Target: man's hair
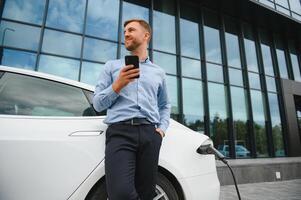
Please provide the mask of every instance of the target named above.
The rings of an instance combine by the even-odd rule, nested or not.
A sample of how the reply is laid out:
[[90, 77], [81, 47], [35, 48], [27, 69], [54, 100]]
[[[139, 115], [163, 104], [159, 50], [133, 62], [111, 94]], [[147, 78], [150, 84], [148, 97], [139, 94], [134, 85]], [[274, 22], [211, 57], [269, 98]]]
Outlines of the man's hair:
[[145, 20], [139, 19], [131, 19], [124, 22], [124, 29], [129, 23], [134, 22], [138, 22], [148, 33], [149, 31], [150, 37], [150, 39], [152, 34], [151, 30], [152, 31], [150, 26]]

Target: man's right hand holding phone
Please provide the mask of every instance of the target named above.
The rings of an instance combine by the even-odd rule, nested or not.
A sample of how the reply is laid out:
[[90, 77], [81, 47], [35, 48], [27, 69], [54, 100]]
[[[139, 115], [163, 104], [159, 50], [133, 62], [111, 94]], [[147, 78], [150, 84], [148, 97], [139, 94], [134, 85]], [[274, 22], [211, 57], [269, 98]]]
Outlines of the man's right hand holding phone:
[[126, 65], [121, 69], [118, 77], [115, 81], [112, 86], [113, 90], [117, 93], [119, 93], [123, 87], [124, 87], [131, 82], [133, 82], [135, 79], [139, 74], [139, 68], [134, 68], [134, 65]]

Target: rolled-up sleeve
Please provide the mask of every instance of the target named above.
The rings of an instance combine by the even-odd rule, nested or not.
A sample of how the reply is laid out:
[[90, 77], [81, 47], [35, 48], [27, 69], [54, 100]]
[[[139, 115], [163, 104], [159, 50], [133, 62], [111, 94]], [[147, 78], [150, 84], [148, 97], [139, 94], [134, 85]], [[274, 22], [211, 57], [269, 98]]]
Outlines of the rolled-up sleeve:
[[166, 132], [167, 129], [169, 125], [170, 115], [171, 105], [168, 96], [166, 81], [166, 75], [164, 74], [163, 82], [162, 83], [161, 87], [159, 87], [158, 96], [158, 105], [160, 117], [160, 122], [158, 127], [165, 132]]
[[119, 94], [114, 91], [112, 87], [113, 81], [113, 79], [111, 73], [112, 66], [110, 61], [108, 61], [105, 65], [103, 70], [100, 75], [94, 92], [93, 101], [93, 106], [96, 111], [100, 112], [108, 108], [115, 102], [119, 95]]

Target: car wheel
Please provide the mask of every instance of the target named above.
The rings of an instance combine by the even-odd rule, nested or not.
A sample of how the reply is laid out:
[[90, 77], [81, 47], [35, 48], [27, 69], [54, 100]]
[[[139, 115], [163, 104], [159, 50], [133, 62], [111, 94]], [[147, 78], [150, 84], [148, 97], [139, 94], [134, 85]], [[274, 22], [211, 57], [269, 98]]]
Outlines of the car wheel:
[[179, 198], [175, 188], [173, 185], [163, 174], [159, 173], [158, 173], [156, 189], [156, 194], [157, 194], [154, 200], [179, 200]]
[[[156, 195], [153, 200], [179, 200], [179, 198], [175, 188], [172, 184], [165, 176], [160, 173], [158, 173], [157, 183], [156, 188]], [[86, 198], [86, 200], [107, 200], [107, 196], [106, 187], [105, 181], [102, 181], [95, 185]]]

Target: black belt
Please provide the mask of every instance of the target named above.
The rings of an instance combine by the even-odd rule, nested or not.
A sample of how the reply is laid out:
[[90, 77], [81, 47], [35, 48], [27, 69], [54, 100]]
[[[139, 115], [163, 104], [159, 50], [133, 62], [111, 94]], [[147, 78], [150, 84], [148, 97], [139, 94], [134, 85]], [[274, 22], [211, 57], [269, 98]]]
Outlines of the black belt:
[[155, 124], [151, 122], [145, 118], [133, 118], [128, 120], [122, 121], [115, 123], [113, 124], [123, 124], [137, 126], [135, 125], [140, 125]]

